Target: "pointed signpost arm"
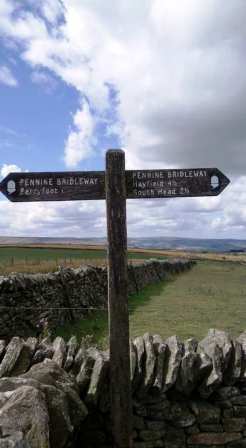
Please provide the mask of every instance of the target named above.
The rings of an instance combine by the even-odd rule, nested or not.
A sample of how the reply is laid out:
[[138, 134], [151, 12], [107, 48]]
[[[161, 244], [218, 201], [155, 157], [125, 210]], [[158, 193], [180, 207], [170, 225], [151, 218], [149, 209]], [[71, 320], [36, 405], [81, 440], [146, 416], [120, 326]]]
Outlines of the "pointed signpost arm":
[[[0, 184], [0, 190], [11, 202], [61, 201], [82, 200], [100, 200], [105, 199], [105, 171], [95, 171], [87, 172], [76, 171], [74, 172], [44, 172], [10, 173]], [[217, 168], [187, 168], [189, 169], [149, 170], [133, 170], [125, 172], [126, 188], [126, 195], [128, 199], [144, 199], [186, 197], [216, 196], [222, 192], [230, 182], [228, 178]]]
[[108, 243], [108, 291], [109, 317], [111, 404], [111, 413], [113, 426], [114, 448], [130, 448], [132, 444], [131, 435], [132, 431], [131, 420], [132, 407], [131, 400], [129, 339], [129, 327], [127, 283], [127, 239], [126, 216], [126, 198], [135, 199], [216, 196], [226, 188], [230, 181], [223, 173], [216, 168], [197, 168], [165, 170], [139, 170], [125, 171], [125, 153], [120, 150], [109, 150], [106, 155], [106, 177], [103, 171], [78, 172], [10, 173], [0, 184], [0, 190], [11, 202], [58, 201], [85, 200], [94, 200], [105, 199], [105, 189], [106, 191], [107, 221]]
[[132, 411], [131, 398], [130, 367], [129, 344], [129, 325], [127, 283], [127, 239], [126, 216], [126, 193], [125, 170], [125, 155], [123, 151], [119, 150], [109, 150], [106, 155], [106, 193], [107, 215], [108, 247], [108, 285], [109, 319], [110, 357], [111, 408], [111, 412], [114, 442], [114, 448], [128, 448], [132, 446], [131, 437], [131, 415]]

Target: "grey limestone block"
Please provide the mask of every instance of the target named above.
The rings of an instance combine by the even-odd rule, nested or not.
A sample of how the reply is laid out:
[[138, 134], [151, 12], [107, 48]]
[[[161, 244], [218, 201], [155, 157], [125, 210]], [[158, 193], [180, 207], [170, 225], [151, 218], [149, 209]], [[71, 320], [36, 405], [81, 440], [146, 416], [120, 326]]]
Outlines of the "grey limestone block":
[[142, 381], [144, 369], [144, 364], [146, 356], [144, 340], [143, 341], [143, 337], [139, 336], [140, 337], [135, 338], [133, 342], [133, 344], [136, 350], [137, 358], [137, 363], [135, 371], [136, 380], [137, 386]]
[[233, 348], [232, 344], [228, 336], [225, 332], [221, 332], [217, 330], [209, 329], [207, 336], [203, 340], [199, 342], [198, 347], [198, 351], [203, 351], [212, 361], [212, 365], [213, 367], [209, 375], [204, 380], [199, 390], [202, 397], [208, 397], [222, 384], [223, 378], [223, 374], [224, 370], [228, 367], [230, 360], [232, 354]]
[[87, 393], [85, 399], [85, 403], [92, 403], [95, 407], [98, 403], [99, 399], [105, 390], [105, 383], [109, 369], [109, 358], [108, 353], [104, 352], [97, 352], [96, 355], [94, 364]]
[[165, 342], [168, 348], [167, 351], [167, 356], [165, 359], [164, 369], [163, 382], [164, 386], [164, 390], [170, 389], [176, 382], [177, 378], [184, 351], [183, 343], [175, 336], [170, 336]]
[[63, 338], [58, 336], [59, 337], [56, 337], [53, 343], [53, 347], [54, 353], [52, 359], [55, 362], [61, 367], [62, 367], [65, 361], [66, 353], [66, 344]]
[[186, 348], [185, 353], [181, 361], [180, 367], [177, 380], [176, 385], [177, 390], [183, 393], [188, 396], [191, 394], [196, 387], [201, 375], [200, 368], [200, 358], [199, 354], [195, 352], [192, 345], [188, 345]]
[[148, 389], [153, 386], [153, 385], [155, 378], [155, 370], [157, 359], [154, 348], [153, 342], [153, 338], [149, 333], [145, 333], [143, 337], [145, 348], [146, 357], [145, 360], [145, 369], [144, 386], [147, 390]]
[[168, 357], [168, 345], [162, 342], [158, 345], [157, 359], [156, 364], [156, 374], [154, 383], [154, 387], [161, 391], [163, 388], [164, 384], [164, 369], [166, 357]]
[[67, 371], [69, 371], [72, 367], [74, 361], [78, 348], [78, 342], [76, 336], [72, 336], [69, 340], [67, 344], [67, 354], [64, 365], [64, 369]]
[[23, 339], [19, 337], [13, 337], [6, 348], [6, 351], [4, 356], [0, 365], [0, 378], [5, 376], [9, 376], [14, 368], [22, 350], [24, 343]]
[[33, 337], [29, 337], [26, 341], [24, 341], [20, 354], [11, 373], [11, 376], [16, 376], [25, 373], [31, 366], [32, 358], [38, 343], [37, 339]]
[[6, 341], [4, 340], [0, 340], [0, 360], [1, 360], [4, 354], [6, 345]]
[[244, 379], [246, 379], [246, 331], [244, 331], [244, 332], [240, 334], [238, 338], [236, 340], [240, 345], [241, 343], [242, 353], [242, 358], [241, 373], [241, 377]]
[[77, 375], [76, 376], [76, 381], [79, 387], [80, 393], [84, 395], [86, 394], [88, 388], [90, 383], [94, 365], [96, 360], [98, 356], [101, 356], [99, 351], [96, 349], [92, 348], [87, 350], [84, 354], [84, 358], [79, 371]]
[[134, 379], [136, 374], [137, 364], [137, 349], [135, 345], [134, 345], [132, 340], [130, 340], [130, 371], [132, 386], [134, 390]]

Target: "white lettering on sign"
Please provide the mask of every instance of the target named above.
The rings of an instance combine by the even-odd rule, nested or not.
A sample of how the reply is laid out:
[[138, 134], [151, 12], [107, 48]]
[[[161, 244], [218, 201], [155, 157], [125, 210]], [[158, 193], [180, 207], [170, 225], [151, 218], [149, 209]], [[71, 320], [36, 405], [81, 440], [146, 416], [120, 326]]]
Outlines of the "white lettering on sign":
[[168, 171], [168, 178], [193, 178], [206, 177], [207, 175], [207, 174], [206, 170], [171, 170], [173, 171]]
[[31, 196], [38, 197], [42, 195], [47, 195], [47, 196], [51, 195], [55, 195], [59, 194], [59, 189], [57, 188], [41, 187], [43, 188], [29, 188], [21, 187], [20, 190], [20, 196]]
[[137, 197], [160, 197], [160, 198], [164, 196], [176, 196], [178, 193], [179, 192], [175, 189], [169, 189], [161, 188], [159, 189], [148, 189], [142, 190], [134, 189], [133, 192], [134, 196]]
[[[65, 176], [35, 177], [21, 177], [19, 180], [19, 195], [23, 197], [38, 199], [44, 197], [49, 197], [52, 201], [51, 197], [54, 196], [55, 201], [59, 195], [71, 193], [71, 188], [76, 187], [81, 187], [81, 191], [85, 187], [89, 187], [98, 186], [100, 182], [100, 177], [87, 176]], [[10, 192], [10, 181], [9, 183], [8, 193], [11, 194], [13, 190], [13, 188]]]
[[207, 171], [203, 169], [191, 169], [189, 170], [172, 170], [168, 171], [168, 170], [163, 171], [163, 170], [157, 171], [159, 170], [151, 171], [135, 171], [132, 173], [133, 179], [134, 182], [138, 181], [143, 180], [141, 181], [147, 180], [145, 181], [164, 180], [174, 178], [193, 178], [206, 177], [207, 175]]
[[74, 186], [93, 185], [97, 185], [99, 180], [98, 178], [86, 177], [64, 177], [60, 178], [57, 178], [57, 185], [60, 186]]
[[97, 185], [99, 180], [98, 178], [86, 177], [75, 177], [51, 178], [53, 177], [47, 178], [30, 178], [26, 177], [28, 178], [21, 178], [19, 182], [21, 188], [22, 187], [27, 187], [34, 188], [46, 186], [48, 187], [67, 186], [83, 186], [88, 185], [90, 186]]
[[52, 178], [31, 178], [25, 177], [27, 178], [21, 178], [19, 182], [21, 187], [36, 187], [49, 186], [53, 186], [53, 183], [54, 179]]
[[182, 195], [186, 195], [190, 194], [190, 189], [187, 187], [180, 187], [179, 194]]
[[165, 177], [165, 172], [161, 171], [137, 171], [133, 172], [133, 178], [141, 179], [145, 180], [143, 179], [164, 179]]
[[193, 182], [197, 179], [203, 178], [205, 181], [208, 176], [206, 169], [181, 169], [177, 170], [157, 170], [153, 171], [149, 170], [143, 171], [132, 171], [132, 177], [133, 197], [154, 197], [187, 196], [192, 194], [193, 185], [197, 184]]

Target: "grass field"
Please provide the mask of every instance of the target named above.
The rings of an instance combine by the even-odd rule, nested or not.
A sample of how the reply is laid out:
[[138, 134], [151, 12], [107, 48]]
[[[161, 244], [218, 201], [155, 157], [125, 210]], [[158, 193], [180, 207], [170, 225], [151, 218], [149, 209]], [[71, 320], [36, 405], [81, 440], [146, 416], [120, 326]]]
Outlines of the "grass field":
[[[73, 267], [77, 267], [83, 264], [104, 265], [106, 261], [106, 249], [90, 249], [58, 247], [11, 247], [0, 246], [0, 276], [12, 272], [48, 272], [55, 271], [59, 265], [64, 265]], [[142, 252], [137, 253], [129, 251], [128, 256], [130, 260], [141, 260], [150, 258], [154, 256], [158, 257], [150, 252], [146, 253]], [[159, 258], [167, 258], [161, 255], [160, 254]]]
[[[229, 331], [233, 335], [237, 335], [246, 328], [246, 266], [238, 263], [205, 261], [199, 263], [190, 271], [172, 278], [167, 282], [147, 287], [139, 294], [131, 297], [129, 302], [130, 318], [130, 331], [132, 337], [148, 332], [152, 334], [159, 334], [164, 338], [176, 334], [182, 339], [190, 337], [202, 338], [211, 327]], [[73, 326], [69, 325], [58, 330], [56, 334], [69, 338], [72, 334], [76, 334], [78, 338], [90, 334], [100, 346], [107, 347], [107, 313], [99, 310], [87, 319], [78, 321]]]
[[[42, 244], [38, 245], [32, 244], [21, 246], [0, 245], [0, 275], [8, 274], [12, 272], [33, 273], [40, 273], [53, 272], [57, 270], [58, 266], [64, 266], [77, 267], [83, 264], [100, 265], [105, 265], [106, 259], [106, 248], [103, 246], [95, 245], [63, 244]], [[173, 258], [180, 258], [213, 261], [241, 262], [246, 264], [246, 253], [224, 253], [194, 252], [174, 250], [169, 250], [145, 249], [135, 248], [129, 250], [128, 255], [130, 260], [135, 261], [151, 258], [158, 258], [162, 259]]]

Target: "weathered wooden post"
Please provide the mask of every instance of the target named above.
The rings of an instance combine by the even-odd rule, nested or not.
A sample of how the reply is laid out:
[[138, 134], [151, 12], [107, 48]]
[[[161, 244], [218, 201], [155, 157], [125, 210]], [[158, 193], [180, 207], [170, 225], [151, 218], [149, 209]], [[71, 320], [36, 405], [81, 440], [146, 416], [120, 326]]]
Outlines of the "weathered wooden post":
[[122, 150], [109, 150], [106, 155], [106, 177], [104, 171], [79, 172], [11, 173], [0, 183], [0, 190], [11, 202], [56, 201], [87, 200], [106, 200], [107, 206], [108, 254], [108, 280], [109, 318], [111, 369], [111, 410], [114, 440], [114, 448], [128, 448], [132, 447], [131, 436], [131, 414], [132, 410], [131, 399], [129, 345], [129, 328], [127, 294], [127, 241], [126, 218], [126, 198], [135, 199], [174, 198], [216, 196], [224, 190], [230, 181], [223, 173], [216, 168], [200, 168], [153, 170], [139, 170], [125, 171], [125, 156]]
[[108, 150], [106, 156], [106, 195], [107, 217], [108, 249], [108, 297], [109, 319], [110, 359], [111, 414], [113, 430], [114, 444], [114, 448], [128, 448], [132, 446], [131, 437], [131, 415], [132, 411], [131, 398], [130, 367], [129, 344], [129, 326], [128, 303], [127, 270], [127, 236], [126, 213], [126, 191], [125, 168], [125, 153], [121, 150]]

